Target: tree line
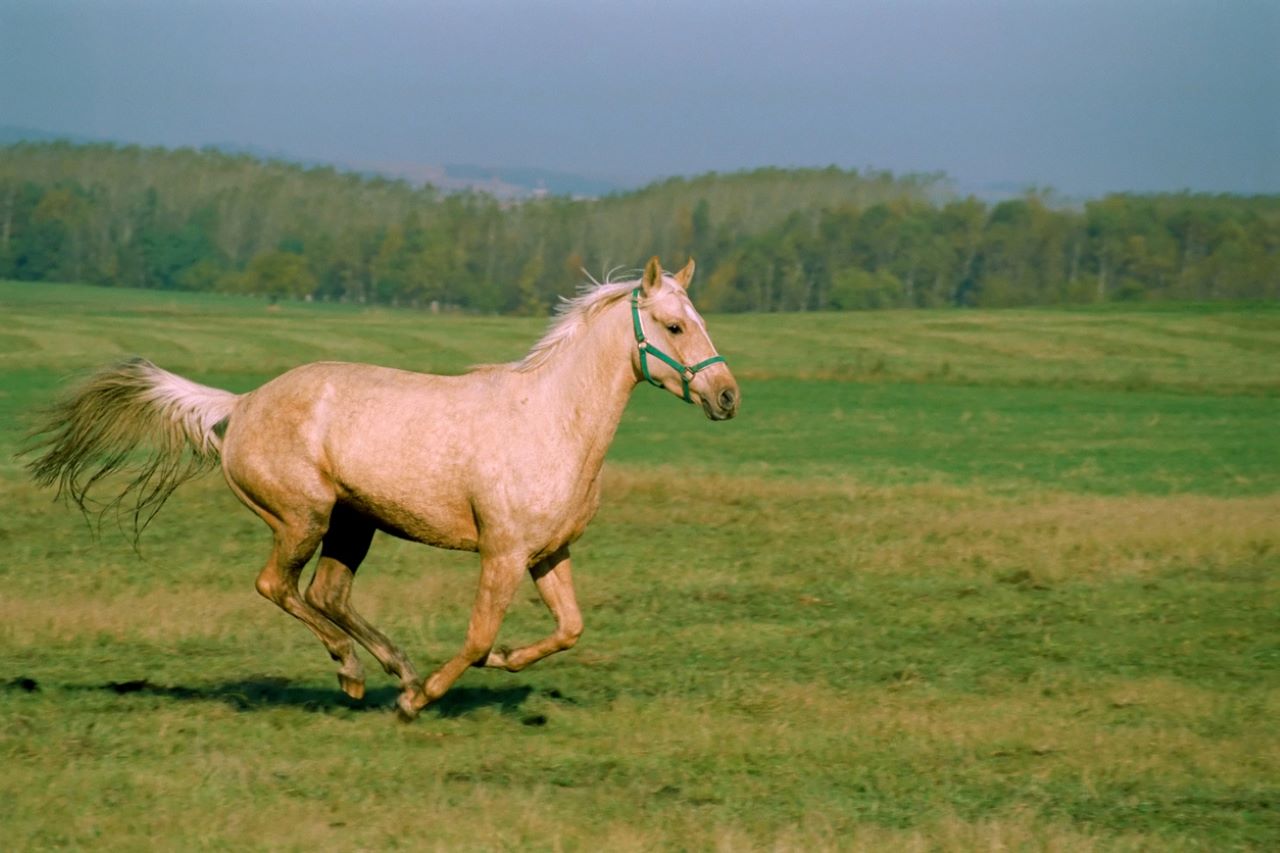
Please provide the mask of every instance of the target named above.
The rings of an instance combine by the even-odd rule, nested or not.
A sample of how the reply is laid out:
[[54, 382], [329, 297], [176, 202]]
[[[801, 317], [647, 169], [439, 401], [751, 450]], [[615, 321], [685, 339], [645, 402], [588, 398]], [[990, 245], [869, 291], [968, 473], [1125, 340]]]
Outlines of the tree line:
[[476, 312], [543, 314], [591, 274], [631, 268], [656, 253], [674, 267], [691, 255], [703, 270], [696, 300], [707, 310], [756, 311], [1036, 305], [1141, 300], [1280, 299], [1280, 195], [1113, 194], [1072, 207], [1042, 191], [993, 204], [949, 192], [944, 176], [836, 169], [770, 169], [665, 180], [636, 191], [595, 199], [544, 198], [508, 204], [479, 193], [445, 193], [390, 179], [201, 150], [44, 143], [0, 147], [0, 278], [250, 294], [268, 297], [420, 306]]

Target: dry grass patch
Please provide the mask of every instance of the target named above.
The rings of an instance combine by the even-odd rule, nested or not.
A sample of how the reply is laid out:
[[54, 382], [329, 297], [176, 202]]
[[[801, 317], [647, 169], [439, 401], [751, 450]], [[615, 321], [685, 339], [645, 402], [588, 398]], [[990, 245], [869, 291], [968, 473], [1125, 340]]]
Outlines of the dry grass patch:
[[197, 637], [215, 638], [236, 634], [256, 634], [267, 628], [268, 604], [254, 601], [250, 588], [238, 593], [203, 590], [186, 594], [166, 588], [137, 593], [125, 592], [98, 597], [70, 596], [7, 596], [0, 600], [0, 641], [13, 649], [81, 639], [86, 636], [119, 640], [136, 639], [159, 643], [179, 641]]
[[831, 480], [764, 478], [710, 474], [686, 479], [674, 470], [612, 466], [607, 469], [602, 522], [634, 530], [658, 518], [699, 531], [699, 536], [737, 536], [745, 549], [766, 548], [792, 554], [793, 562], [814, 561], [826, 573], [927, 574], [955, 578], [997, 578], [1024, 571], [1029, 582], [1151, 577], [1173, 571], [1230, 572], [1272, 569], [1280, 562], [1280, 495], [1228, 498], [1193, 495], [1112, 497], [1045, 491], [1012, 495], [970, 487], [930, 484], [891, 486], [868, 485], [847, 479]]

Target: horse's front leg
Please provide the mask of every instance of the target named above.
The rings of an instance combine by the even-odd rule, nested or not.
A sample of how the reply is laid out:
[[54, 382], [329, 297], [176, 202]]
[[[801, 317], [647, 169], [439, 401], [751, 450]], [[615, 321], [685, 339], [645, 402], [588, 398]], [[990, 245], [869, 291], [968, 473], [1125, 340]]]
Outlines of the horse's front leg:
[[556, 629], [551, 635], [535, 643], [513, 650], [492, 650], [484, 661], [484, 666], [501, 668], [511, 671], [518, 671], [552, 654], [573, 647], [583, 632], [583, 622], [573, 586], [569, 549], [565, 547], [533, 566], [530, 571], [541, 597], [556, 621]]
[[398, 711], [401, 718], [407, 721], [416, 717], [423, 707], [440, 698], [469, 667], [485, 661], [491, 650], [506, 611], [522, 578], [527, 562], [527, 556], [523, 554], [487, 555], [482, 553], [480, 581], [472, 611], [465, 642], [461, 651], [426, 679], [420, 691], [408, 688], [397, 700]]

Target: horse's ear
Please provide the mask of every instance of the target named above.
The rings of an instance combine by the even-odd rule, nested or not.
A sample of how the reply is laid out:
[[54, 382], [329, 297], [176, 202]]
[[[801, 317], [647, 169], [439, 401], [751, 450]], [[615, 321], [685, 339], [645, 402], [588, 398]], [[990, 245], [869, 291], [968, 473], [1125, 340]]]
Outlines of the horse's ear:
[[642, 285], [643, 291], [646, 296], [652, 295], [661, 284], [662, 278], [662, 270], [658, 256], [653, 256], [646, 265], [642, 281]]
[[682, 289], [688, 290], [695, 270], [695, 264], [694, 259], [690, 258], [684, 268], [675, 275], [675, 279]]

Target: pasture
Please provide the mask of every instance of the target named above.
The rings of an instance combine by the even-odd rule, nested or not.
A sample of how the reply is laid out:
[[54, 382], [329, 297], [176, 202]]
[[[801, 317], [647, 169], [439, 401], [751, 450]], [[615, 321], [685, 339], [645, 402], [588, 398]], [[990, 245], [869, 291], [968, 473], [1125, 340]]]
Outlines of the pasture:
[[[270, 535], [213, 474], [180, 488], [134, 547], [112, 515], [97, 530], [30, 483], [15, 456], [30, 415], [77, 373], [132, 353], [196, 380], [242, 392], [306, 360], [358, 360], [444, 373], [524, 354], [546, 322], [363, 309], [41, 284], [0, 283], [0, 768], [0, 823], [6, 848], [398, 849], [1274, 849], [1280, 845], [1280, 600], [1280, 310], [1273, 306], [709, 317], [712, 334], [743, 386], [739, 418], [716, 425], [668, 394], [638, 386], [607, 462], [603, 508], [573, 553], [587, 631], [578, 647], [519, 674], [474, 670], [412, 725], [397, 724], [391, 706], [398, 689], [366, 655], [370, 691], [361, 703], [345, 699], [315, 638], [252, 589]], [[378, 536], [354, 587], [356, 605], [404, 646], [425, 674], [459, 647], [474, 589], [478, 560]], [[542, 637], [551, 621], [527, 581], [506, 619], [500, 643]]]

